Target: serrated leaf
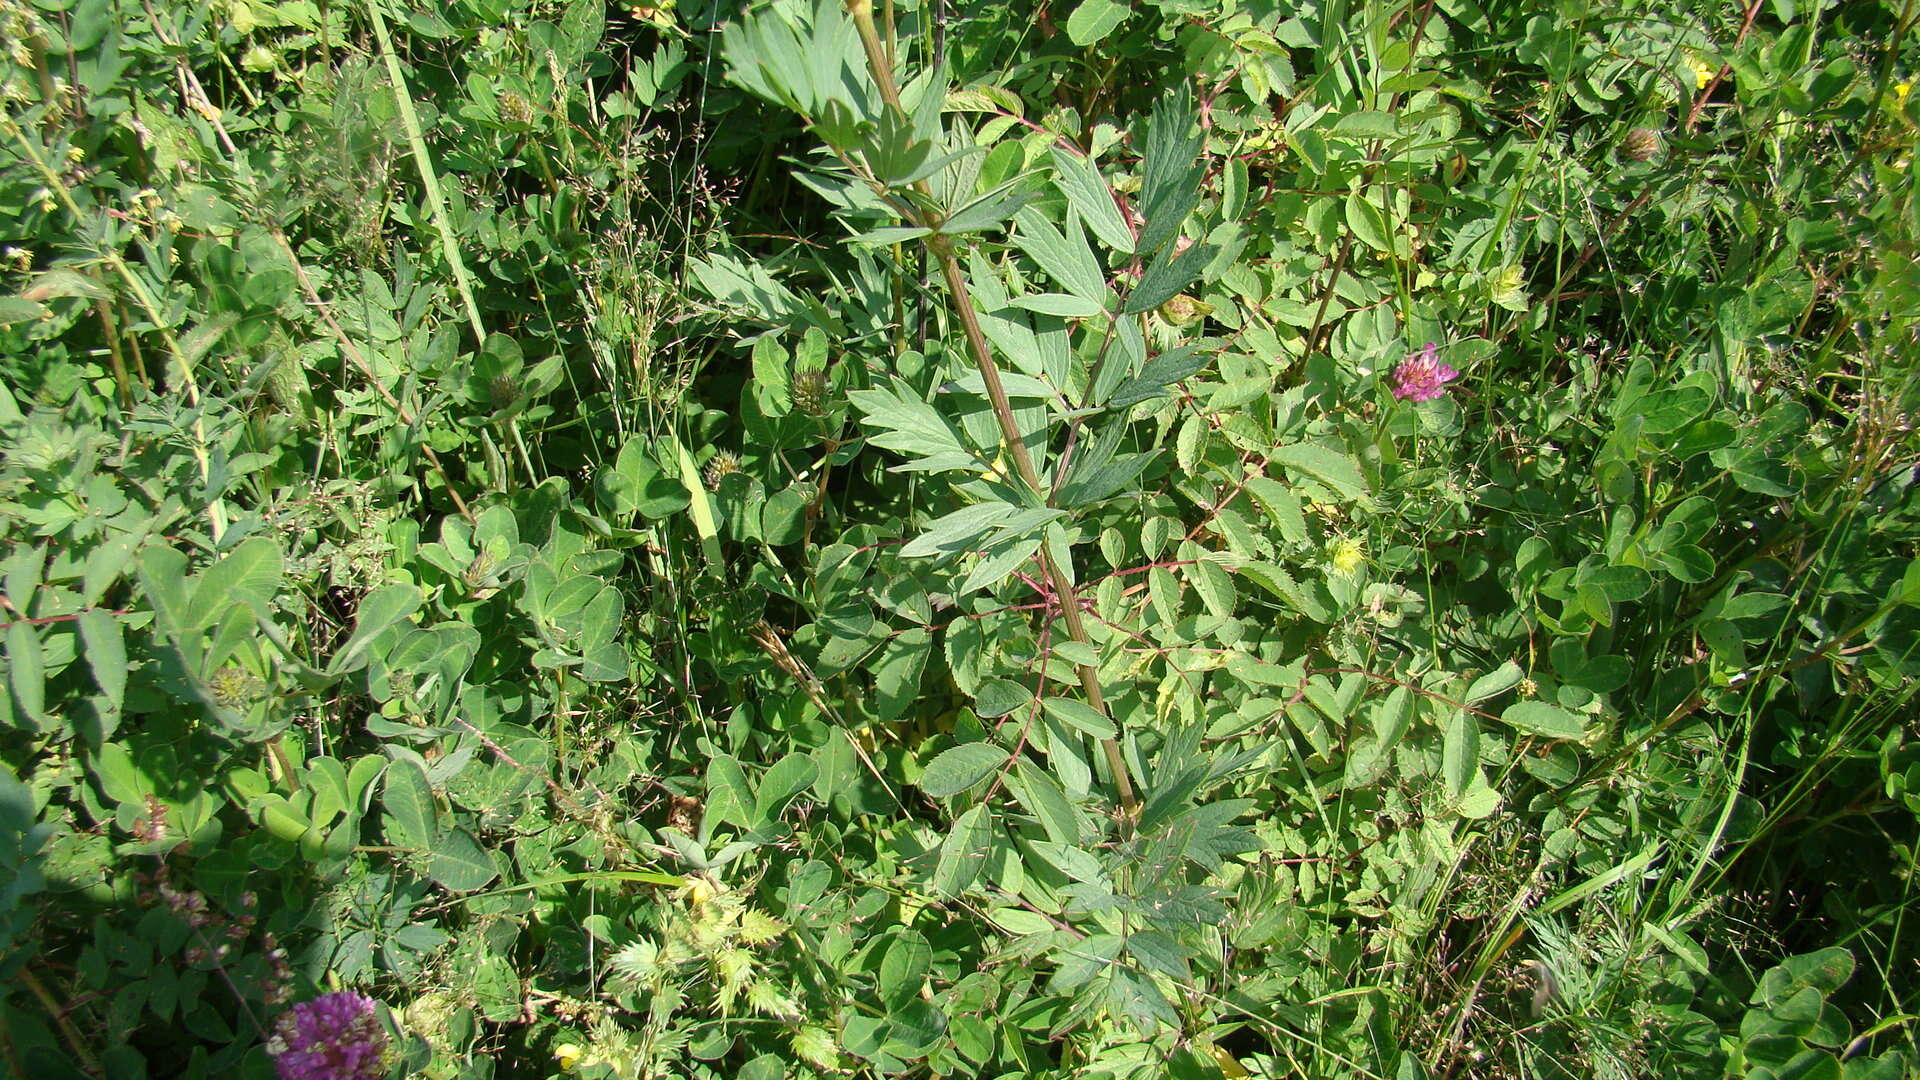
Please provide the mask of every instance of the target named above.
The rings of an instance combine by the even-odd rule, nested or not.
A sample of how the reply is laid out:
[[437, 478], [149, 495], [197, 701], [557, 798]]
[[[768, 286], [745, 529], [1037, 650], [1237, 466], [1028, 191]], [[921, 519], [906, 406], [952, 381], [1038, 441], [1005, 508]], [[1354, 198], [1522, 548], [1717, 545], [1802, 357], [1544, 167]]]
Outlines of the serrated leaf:
[[1100, 265], [1087, 244], [1076, 217], [1070, 215], [1064, 231], [1056, 229], [1046, 218], [1031, 208], [1020, 210], [1015, 219], [1019, 228], [1015, 238], [1017, 245], [1050, 276], [1071, 294], [1092, 307], [1092, 314], [1099, 314], [1108, 291]]
[[1209, 558], [1202, 557], [1184, 568], [1190, 581], [1211, 613], [1219, 617], [1226, 618], [1233, 615], [1237, 601], [1237, 591], [1229, 571], [1218, 563]]
[[1269, 456], [1269, 461], [1302, 472], [1351, 500], [1365, 502], [1368, 497], [1366, 480], [1356, 461], [1348, 455], [1316, 444], [1298, 443], [1274, 449]]
[[1079, 820], [1065, 791], [1058, 781], [1023, 758], [1016, 765], [1014, 781], [1010, 786], [1015, 796], [1039, 822], [1051, 841], [1056, 844], [1071, 846], [1079, 844]]
[[988, 743], [974, 742], [959, 745], [945, 750], [930, 762], [923, 773], [919, 785], [924, 792], [933, 798], [944, 798], [959, 794], [986, 781], [1005, 764], [1009, 756], [1006, 750]]
[[911, 391], [899, 383], [891, 387], [856, 391], [848, 395], [848, 401], [864, 414], [864, 423], [876, 432], [868, 439], [873, 445], [915, 457], [934, 457], [947, 462], [964, 463], [972, 461], [957, 432], [941, 413], [930, 404], [910, 395]]
[[990, 719], [1007, 715], [1025, 706], [1033, 700], [1032, 692], [1022, 684], [1004, 679], [996, 679], [983, 684], [975, 697], [974, 708], [976, 715]]
[[1291, 543], [1304, 543], [1308, 539], [1301, 500], [1288, 486], [1266, 476], [1257, 476], [1246, 480], [1246, 491], [1273, 522], [1285, 540]]
[[1162, 251], [1150, 265], [1135, 288], [1129, 295], [1122, 311], [1126, 314], [1138, 314], [1158, 308], [1173, 298], [1199, 277], [1218, 250], [1210, 246], [1196, 243], [1175, 255], [1171, 247]]
[[1050, 152], [1057, 176], [1057, 185], [1080, 218], [1101, 242], [1111, 249], [1127, 254], [1134, 253], [1134, 236], [1110, 191], [1091, 162], [1057, 145]]
[[1147, 362], [1137, 375], [1119, 384], [1102, 404], [1109, 408], [1124, 408], [1158, 396], [1166, 386], [1186, 379], [1206, 369], [1212, 361], [1212, 353], [1196, 343], [1161, 353]]
[[1121, 455], [1084, 471], [1076, 470], [1073, 478], [1061, 486], [1055, 501], [1060, 507], [1069, 508], [1093, 505], [1118, 494], [1127, 489], [1158, 455], [1157, 451]]

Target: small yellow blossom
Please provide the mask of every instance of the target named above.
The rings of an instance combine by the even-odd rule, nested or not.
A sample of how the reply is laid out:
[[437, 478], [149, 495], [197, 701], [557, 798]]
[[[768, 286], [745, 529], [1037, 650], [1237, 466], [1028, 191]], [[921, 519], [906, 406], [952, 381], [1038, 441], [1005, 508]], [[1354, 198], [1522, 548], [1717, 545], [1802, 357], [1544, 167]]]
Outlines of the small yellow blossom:
[[554, 1056], [559, 1067], [562, 1071], [571, 1072], [577, 1067], [584, 1055], [582, 1048], [576, 1044], [570, 1043], [564, 1043], [554, 1048]]
[[1712, 80], [1715, 70], [1706, 60], [1697, 53], [1689, 50], [1685, 54], [1685, 62], [1696, 78], [1696, 89], [1705, 89]]
[[1893, 89], [1897, 104], [1901, 107], [1904, 107], [1912, 88], [1912, 82], [1904, 81], [1895, 85]]
[[724, 891], [722, 886], [708, 878], [696, 874], [688, 877], [684, 890], [684, 894], [687, 900], [696, 905], [708, 902]]

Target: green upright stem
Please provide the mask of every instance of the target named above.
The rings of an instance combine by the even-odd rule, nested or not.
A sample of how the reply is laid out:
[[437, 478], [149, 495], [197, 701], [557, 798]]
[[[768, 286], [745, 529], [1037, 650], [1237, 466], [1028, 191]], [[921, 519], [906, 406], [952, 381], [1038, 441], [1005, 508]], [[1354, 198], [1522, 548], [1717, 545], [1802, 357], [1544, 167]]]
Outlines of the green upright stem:
[[[915, 221], [934, 230], [923, 242], [938, 261], [956, 313], [962, 325], [971, 356], [981, 376], [1008, 453], [1021, 480], [1044, 501], [1050, 490], [1041, 478], [1027, 449], [973, 304], [972, 297], [950, 239], [938, 231], [938, 220]], [[904, 112], [883, 41], [874, 21], [871, 0], [846, 0], [846, 7], [857, 26], [873, 76], [888, 107], [904, 119]], [[1072, 640], [1091, 647], [1073, 580], [1055, 560], [1048, 545], [1043, 542], [1037, 554], [1042, 575], [1061, 608], [1062, 619]], [[1100, 742], [1126, 822], [1131, 822], [1139, 807], [1127, 765], [1116, 738], [1103, 738]], [[1111, 721], [1096, 669], [1084, 664], [1075, 666], [1088, 704]], [[922, 194], [931, 195], [924, 181], [915, 186]]]

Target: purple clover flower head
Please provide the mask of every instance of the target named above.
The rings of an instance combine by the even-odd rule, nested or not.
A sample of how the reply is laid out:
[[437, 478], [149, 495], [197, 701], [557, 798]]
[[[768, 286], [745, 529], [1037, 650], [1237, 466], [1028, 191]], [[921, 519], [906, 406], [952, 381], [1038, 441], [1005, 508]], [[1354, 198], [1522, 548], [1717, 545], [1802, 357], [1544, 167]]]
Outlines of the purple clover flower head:
[[388, 1042], [372, 999], [352, 991], [331, 992], [283, 1012], [267, 1045], [275, 1060], [280, 1080], [375, 1080], [384, 1075], [383, 1057]]
[[1399, 399], [1420, 402], [1438, 398], [1446, 392], [1446, 384], [1458, 378], [1461, 373], [1439, 360], [1436, 343], [1428, 342], [1420, 352], [1403, 360], [1394, 371], [1395, 386], [1392, 394]]

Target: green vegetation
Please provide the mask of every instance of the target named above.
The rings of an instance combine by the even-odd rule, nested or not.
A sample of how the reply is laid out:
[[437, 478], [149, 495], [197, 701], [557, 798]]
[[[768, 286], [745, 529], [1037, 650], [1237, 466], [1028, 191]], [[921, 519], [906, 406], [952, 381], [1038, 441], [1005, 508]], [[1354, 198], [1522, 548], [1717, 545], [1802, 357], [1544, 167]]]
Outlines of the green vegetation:
[[[1057, 5], [841, 0], [605, 7], [598, 1], [0, 0], [0, 979], [0, 1073], [23, 1077], [827, 1078], [831, 1077], [1899, 1079], [1920, 1067], [1916, 845], [1920, 845], [1920, 259], [1918, 6], [1911, 0], [1478, 4], [1473, 0], [1069, 0]], [[382, 1063], [355, 1069], [300, 1058], [323, 1014]]]

